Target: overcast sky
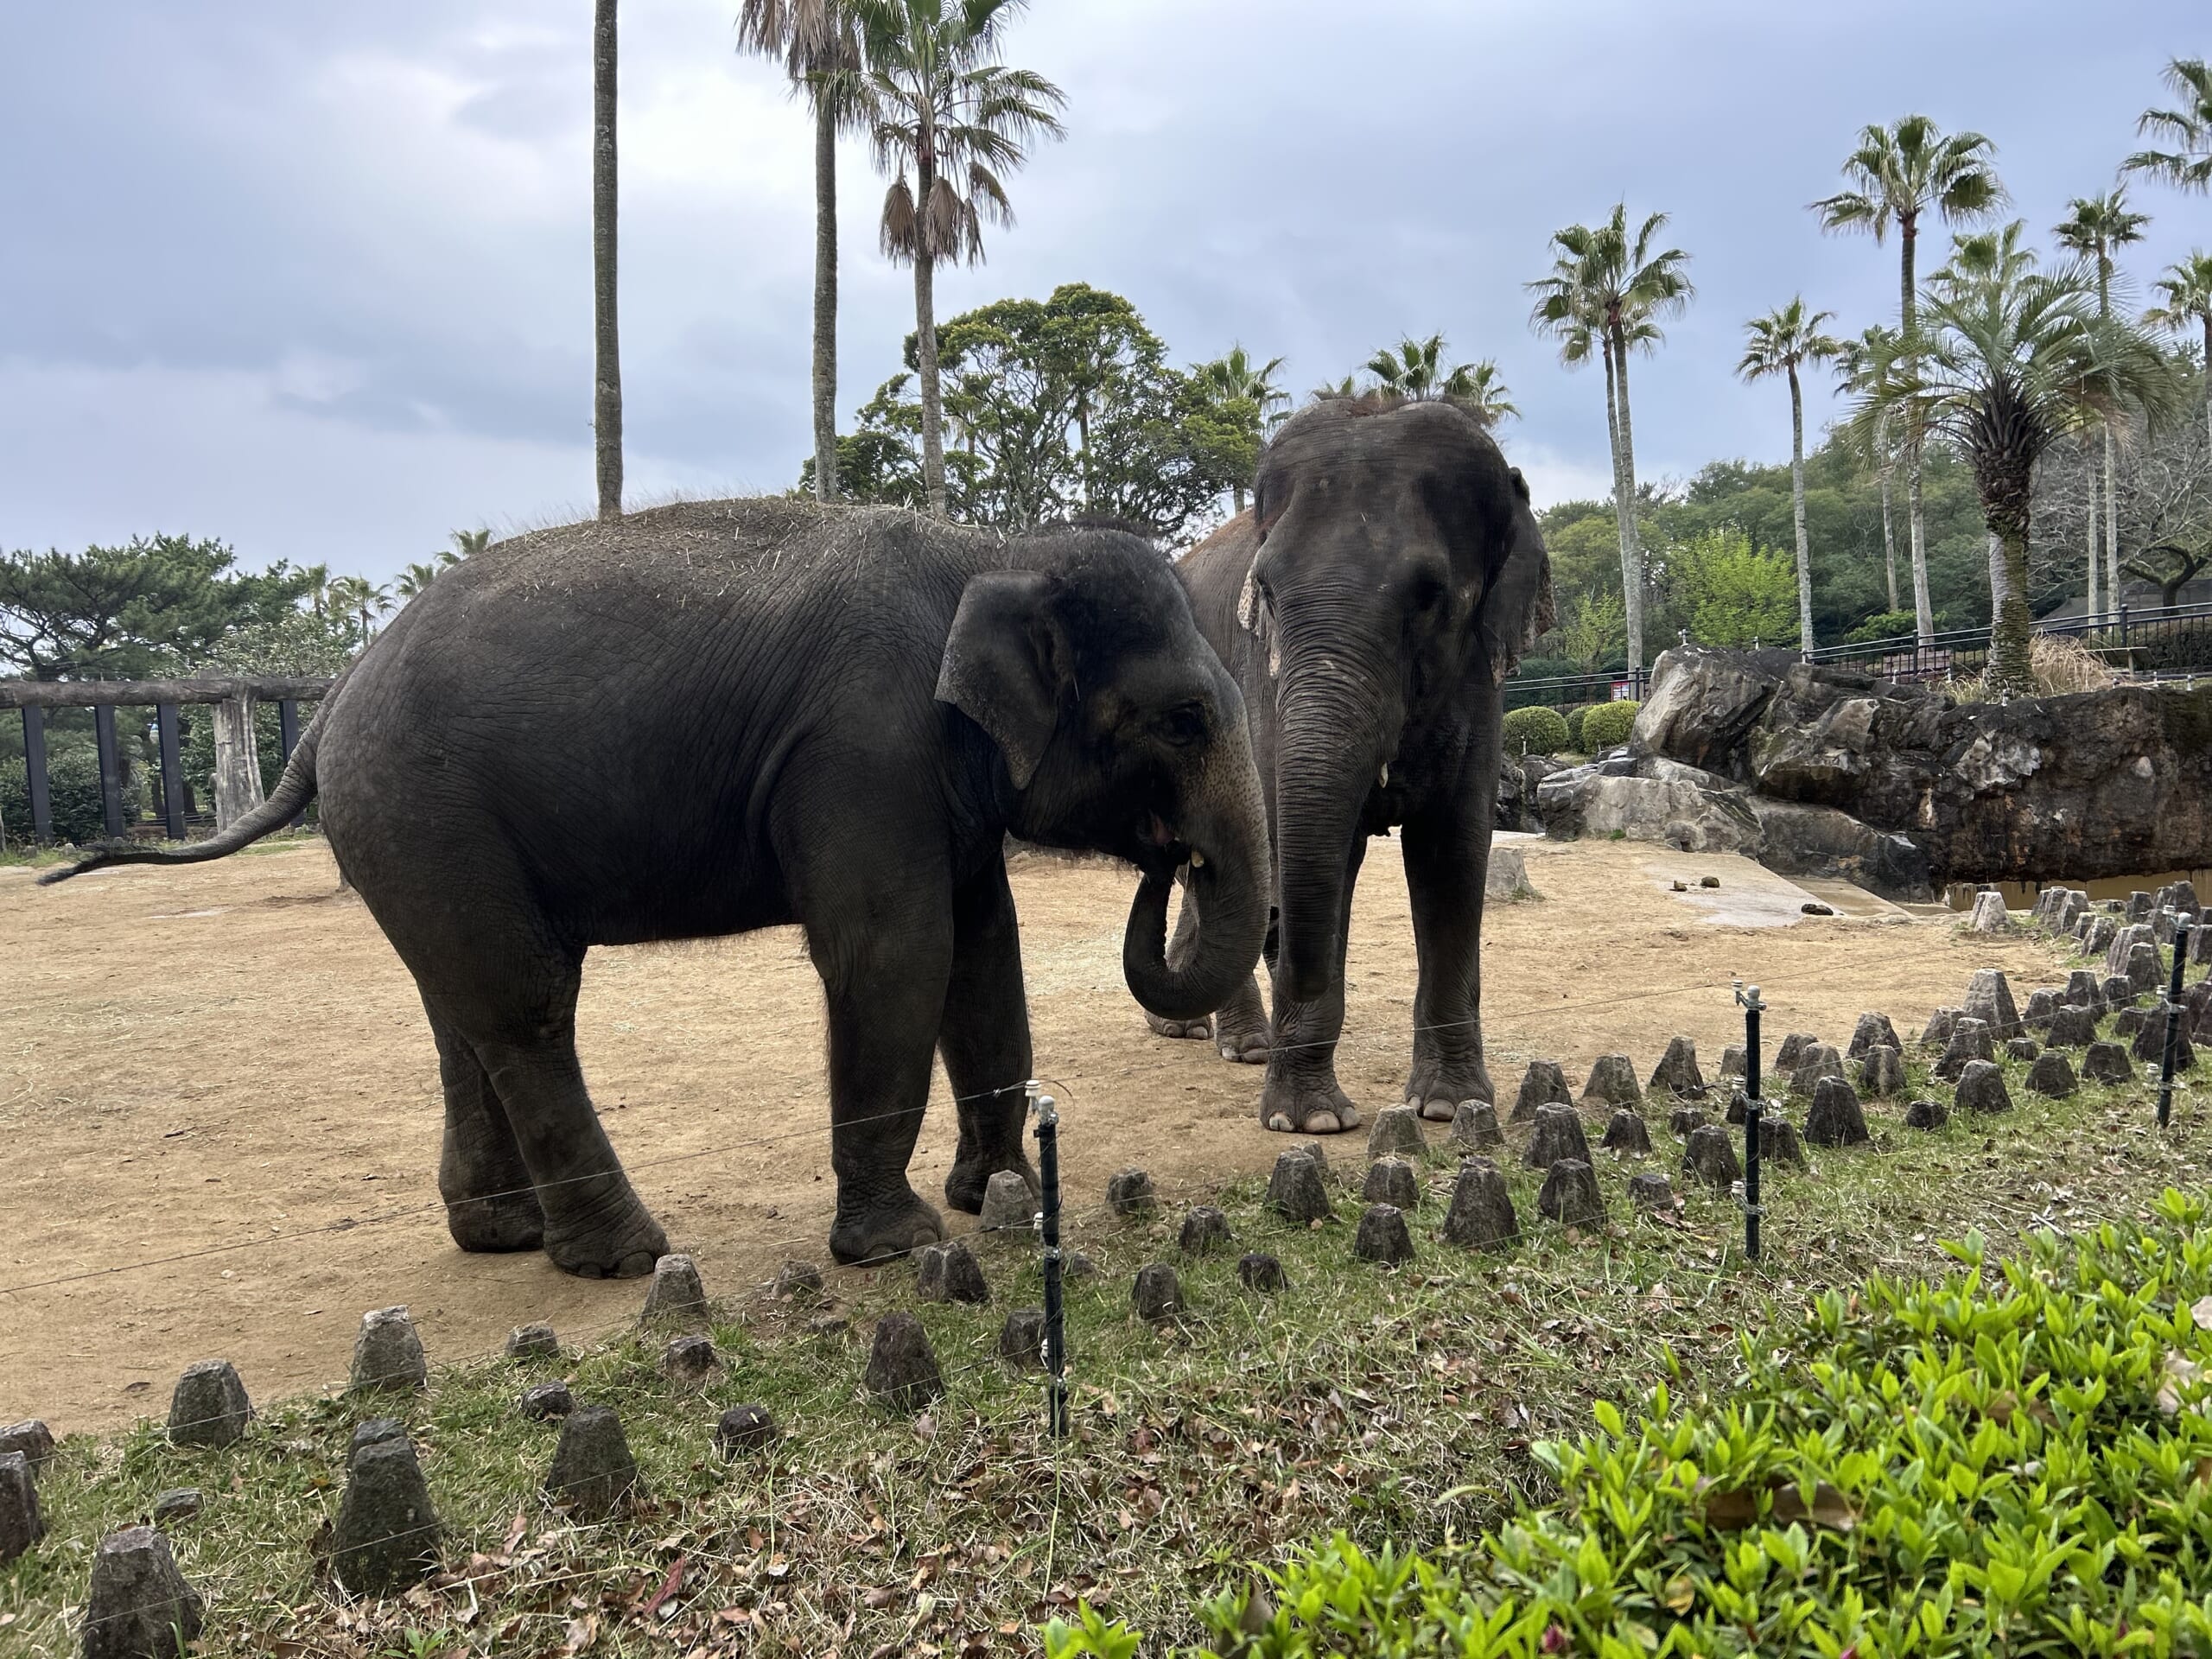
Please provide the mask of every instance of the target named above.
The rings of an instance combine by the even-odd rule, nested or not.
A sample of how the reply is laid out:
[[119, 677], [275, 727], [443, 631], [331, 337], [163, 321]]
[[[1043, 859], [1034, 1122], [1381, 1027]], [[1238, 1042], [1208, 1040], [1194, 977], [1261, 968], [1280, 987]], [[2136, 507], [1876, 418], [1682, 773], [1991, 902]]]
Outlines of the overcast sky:
[[[1668, 210], [1700, 293], [1633, 383], [1641, 472], [1683, 476], [1714, 455], [1785, 455], [1787, 393], [1732, 378], [1743, 320], [1802, 292], [1855, 330], [1895, 308], [1895, 243], [1821, 236], [1803, 204], [1831, 190], [1857, 128], [1916, 109], [1992, 136], [2018, 210], [2042, 232], [2072, 196], [2105, 188], [2169, 57], [2203, 53], [2171, 3], [1586, 3], [1554, 0], [1040, 0], [1011, 33], [1009, 57], [1066, 89], [1069, 134], [1010, 182], [1020, 223], [991, 237], [988, 264], [939, 276], [940, 315], [1079, 279], [1125, 293], [1184, 362], [1244, 342], [1303, 393], [1406, 331], [1445, 330], [1456, 358], [1497, 357], [1524, 414], [1502, 437], [1544, 500], [1605, 489], [1602, 379], [1563, 370], [1527, 327], [1523, 283], [1545, 270], [1548, 233], [1625, 198], [1632, 212]], [[73, 547], [167, 529], [229, 539], [249, 564], [285, 556], [387, 576], [464, 525], [541, 522], [587, 511], [591, 494], [588, 0], [388, 0], [343, 8], [280, 0], [103, 0], [0, 10], [0, 547]], [[812, 200], [809, 129], [769, 66], [733, 54], [733, 0], [625, 0], [622, 8], [622, 340], [631, 493], [785, 488], [806, 449]], [[844, 154], [841, 425], [890, 372], [912, 319], [910, 278], [876, 253], [880, 184], [858, 144]], [[2212, 233], [2212, 203], [2139, 186], [2152, 234], [2128, 261], [2142, 279]]]

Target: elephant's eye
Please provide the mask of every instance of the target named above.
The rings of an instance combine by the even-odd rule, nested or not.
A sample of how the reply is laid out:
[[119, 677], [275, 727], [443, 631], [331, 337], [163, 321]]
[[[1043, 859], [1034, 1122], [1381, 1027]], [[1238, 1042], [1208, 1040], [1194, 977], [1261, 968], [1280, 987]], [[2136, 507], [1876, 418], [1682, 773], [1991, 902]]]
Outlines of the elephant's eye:
[[1179, 745], [1187, 745], [1199, 741], [1206, 734], [1204, 709], [1196, 702], [1178, 706], [1165, 712], [1157, 721], [1157, 730], [1165, 740]]

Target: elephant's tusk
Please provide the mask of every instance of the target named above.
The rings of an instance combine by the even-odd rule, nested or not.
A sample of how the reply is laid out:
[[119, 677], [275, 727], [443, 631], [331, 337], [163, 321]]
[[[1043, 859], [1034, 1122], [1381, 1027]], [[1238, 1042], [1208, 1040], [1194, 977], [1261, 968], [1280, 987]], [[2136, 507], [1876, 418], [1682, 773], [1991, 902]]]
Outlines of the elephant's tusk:
[[1194, 869], [1205, 868], [1206, 861], [1201, 852], [1193, 849], [1190, 855], [1189, 864]]

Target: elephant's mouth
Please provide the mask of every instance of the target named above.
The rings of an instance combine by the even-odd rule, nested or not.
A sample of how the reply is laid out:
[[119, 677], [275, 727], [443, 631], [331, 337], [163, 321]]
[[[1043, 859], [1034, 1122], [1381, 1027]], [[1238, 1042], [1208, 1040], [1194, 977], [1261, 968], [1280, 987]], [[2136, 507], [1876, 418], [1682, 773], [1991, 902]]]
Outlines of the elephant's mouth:
[[1173, 825], [1156, 811], [1147, 810], [1133, 824], [1136, 852], [1133, 861], [1147, 875], [1172, 874], [1187, 861], [1204, 868], [1205, 855], [1188, 846]]

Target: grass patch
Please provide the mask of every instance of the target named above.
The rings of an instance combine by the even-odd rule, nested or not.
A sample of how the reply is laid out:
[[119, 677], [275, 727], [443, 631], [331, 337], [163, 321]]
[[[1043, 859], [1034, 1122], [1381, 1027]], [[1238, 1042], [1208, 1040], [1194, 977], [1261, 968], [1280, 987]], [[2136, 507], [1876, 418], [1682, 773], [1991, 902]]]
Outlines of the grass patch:
[[[67, 1440], [39, 1483], [50, 1535], [0, 1574], [0, 1651], [71, 1654], [92, 1549], [105, 1531], [146, 1517], [162, 1489], [200, 1486], [205, 1511], [170, 1529], [183, 1569], [210, 1600], [204, 1650], [359, 1655], [757, 1652], [853, 1656], [1035, 1652], [1035, 1626], [1084, 1600], [1173, 1643], [1203, 1639], [1197, 1608], [1255, 1561], [1283, 1562], [1315, 1535], [1422, 1548], [1477, 1536], [1560, 1490], [1538, 1446], [1586, 1433], [1596, 1400], [1642, 1401], [1662, 1377], [1682, 1397], [1726, 1395], [1787, 1345], [1826, 1293], [1948, 1272], [1939, 1241], [1980, 1230], [2003, 1257], [2038, 1230], [2072, 1233], [2146, 1217], [2165, 1187], [2202, 1185], [2197, 1096], [2178, 1096], [2173, 1133], [2158, 1135], [2140, 1085], [2049, 1103], [2024, 1092], [2022, 1064], [2005, 1063], [2017, 1110], [1923, 1135], [1901, 1128], [1902, 1102], [1868, 1104], [1873, 1145], [1815, 1154], [1809, 1173], [1767, 1165], [1764, 1259], [1742, 1259], [1740, 1213], [1726, 1195], [1689, 1192], [1679, 1217], [1631, 1219], [1622, 1185], [1637, 1169], [1675, 1170], [1681, 1147], [1652, 1102], [1655, 1160], [1599, 1162], [1613, 1223], [1601, 1233], [1563, 1231], [1535, 1213], [1539, 1175], [1503, 1157], [1527, 1236], [1508, 1254], [1469, 1255], [1436, 1240], [1452, 1162], [1432, 1161], [1414, 1224], [1419, 1261], [1384, 1271], [1351, 1257], [1357, 1192], [1340, 1190], [1336, 1223], [1295, 1230], [1262, 1211], [1258, 1181], [1201, 1195], [1229, 1211], [1240, 1249], [1279, 1254], [1293, 1288], [1274, 1298], [1244, 1292], [1230, 1254], [1178, 1263], [1190, 1316], [1157, 1332], [1134, 1320], [1128, 1288], [1138, 1266], [1174, 1255], [1179, 1203], [1146, 1222], [1080, 1213], [1071, 1233], [1101, 1269], [1069, 1293], [1076, 1433], [1060, 1444], [1040, 1433], [1042, 1381], [995, 1357], [1004, 1312], [1040, 1300], [1033, 1249], [1017, 1243], [979, 1244], [996, 1296], [992, 1307], [920, 1306], [948, 1377], [948, 1396], [920, 1418], [893, 1417], [868, 1403], [858, 1385], [872, 1319], [912, 1302], [911, 1268], [832, 1274], [849, 1332], [813, 1334], [806, 1311], [756, 1298], [725, 1305], [714, 1333], [729, 1374], [702, 1393], [682, 1393], [658, 1375], [659, 1342], [626, 1334], [548, 1363], [490, 1361], [440, 1370], [425, 1396], [302, 1400], [268, 1406], [246, 1440], [221, 1452], [172, 1449], [156, 1430]], [[346, 1438], [362, 1418], [397, 1412], [410, 1423], [445, 1525], [441, 1575], [403, 1599], [348, 1605], [331, 1591], [317, 1551], [340, 1498]], [[539, 1494], [556, 1433], [513, 1409], [524, 1386], [556, 1376], [621, 1414], [652, 1500], [617, 1523], [574, 1525]], [[743, 1401], [766, 1403], [786, 1432], [773, 1452], [725, 1465], [709, 1440], [718, 1412]], [[1356, 1137], [1330, 1147], [1339, 1177], [1364, 1169]], [[1916, 1061], [1907, 1096], [1933, 1090]]]

